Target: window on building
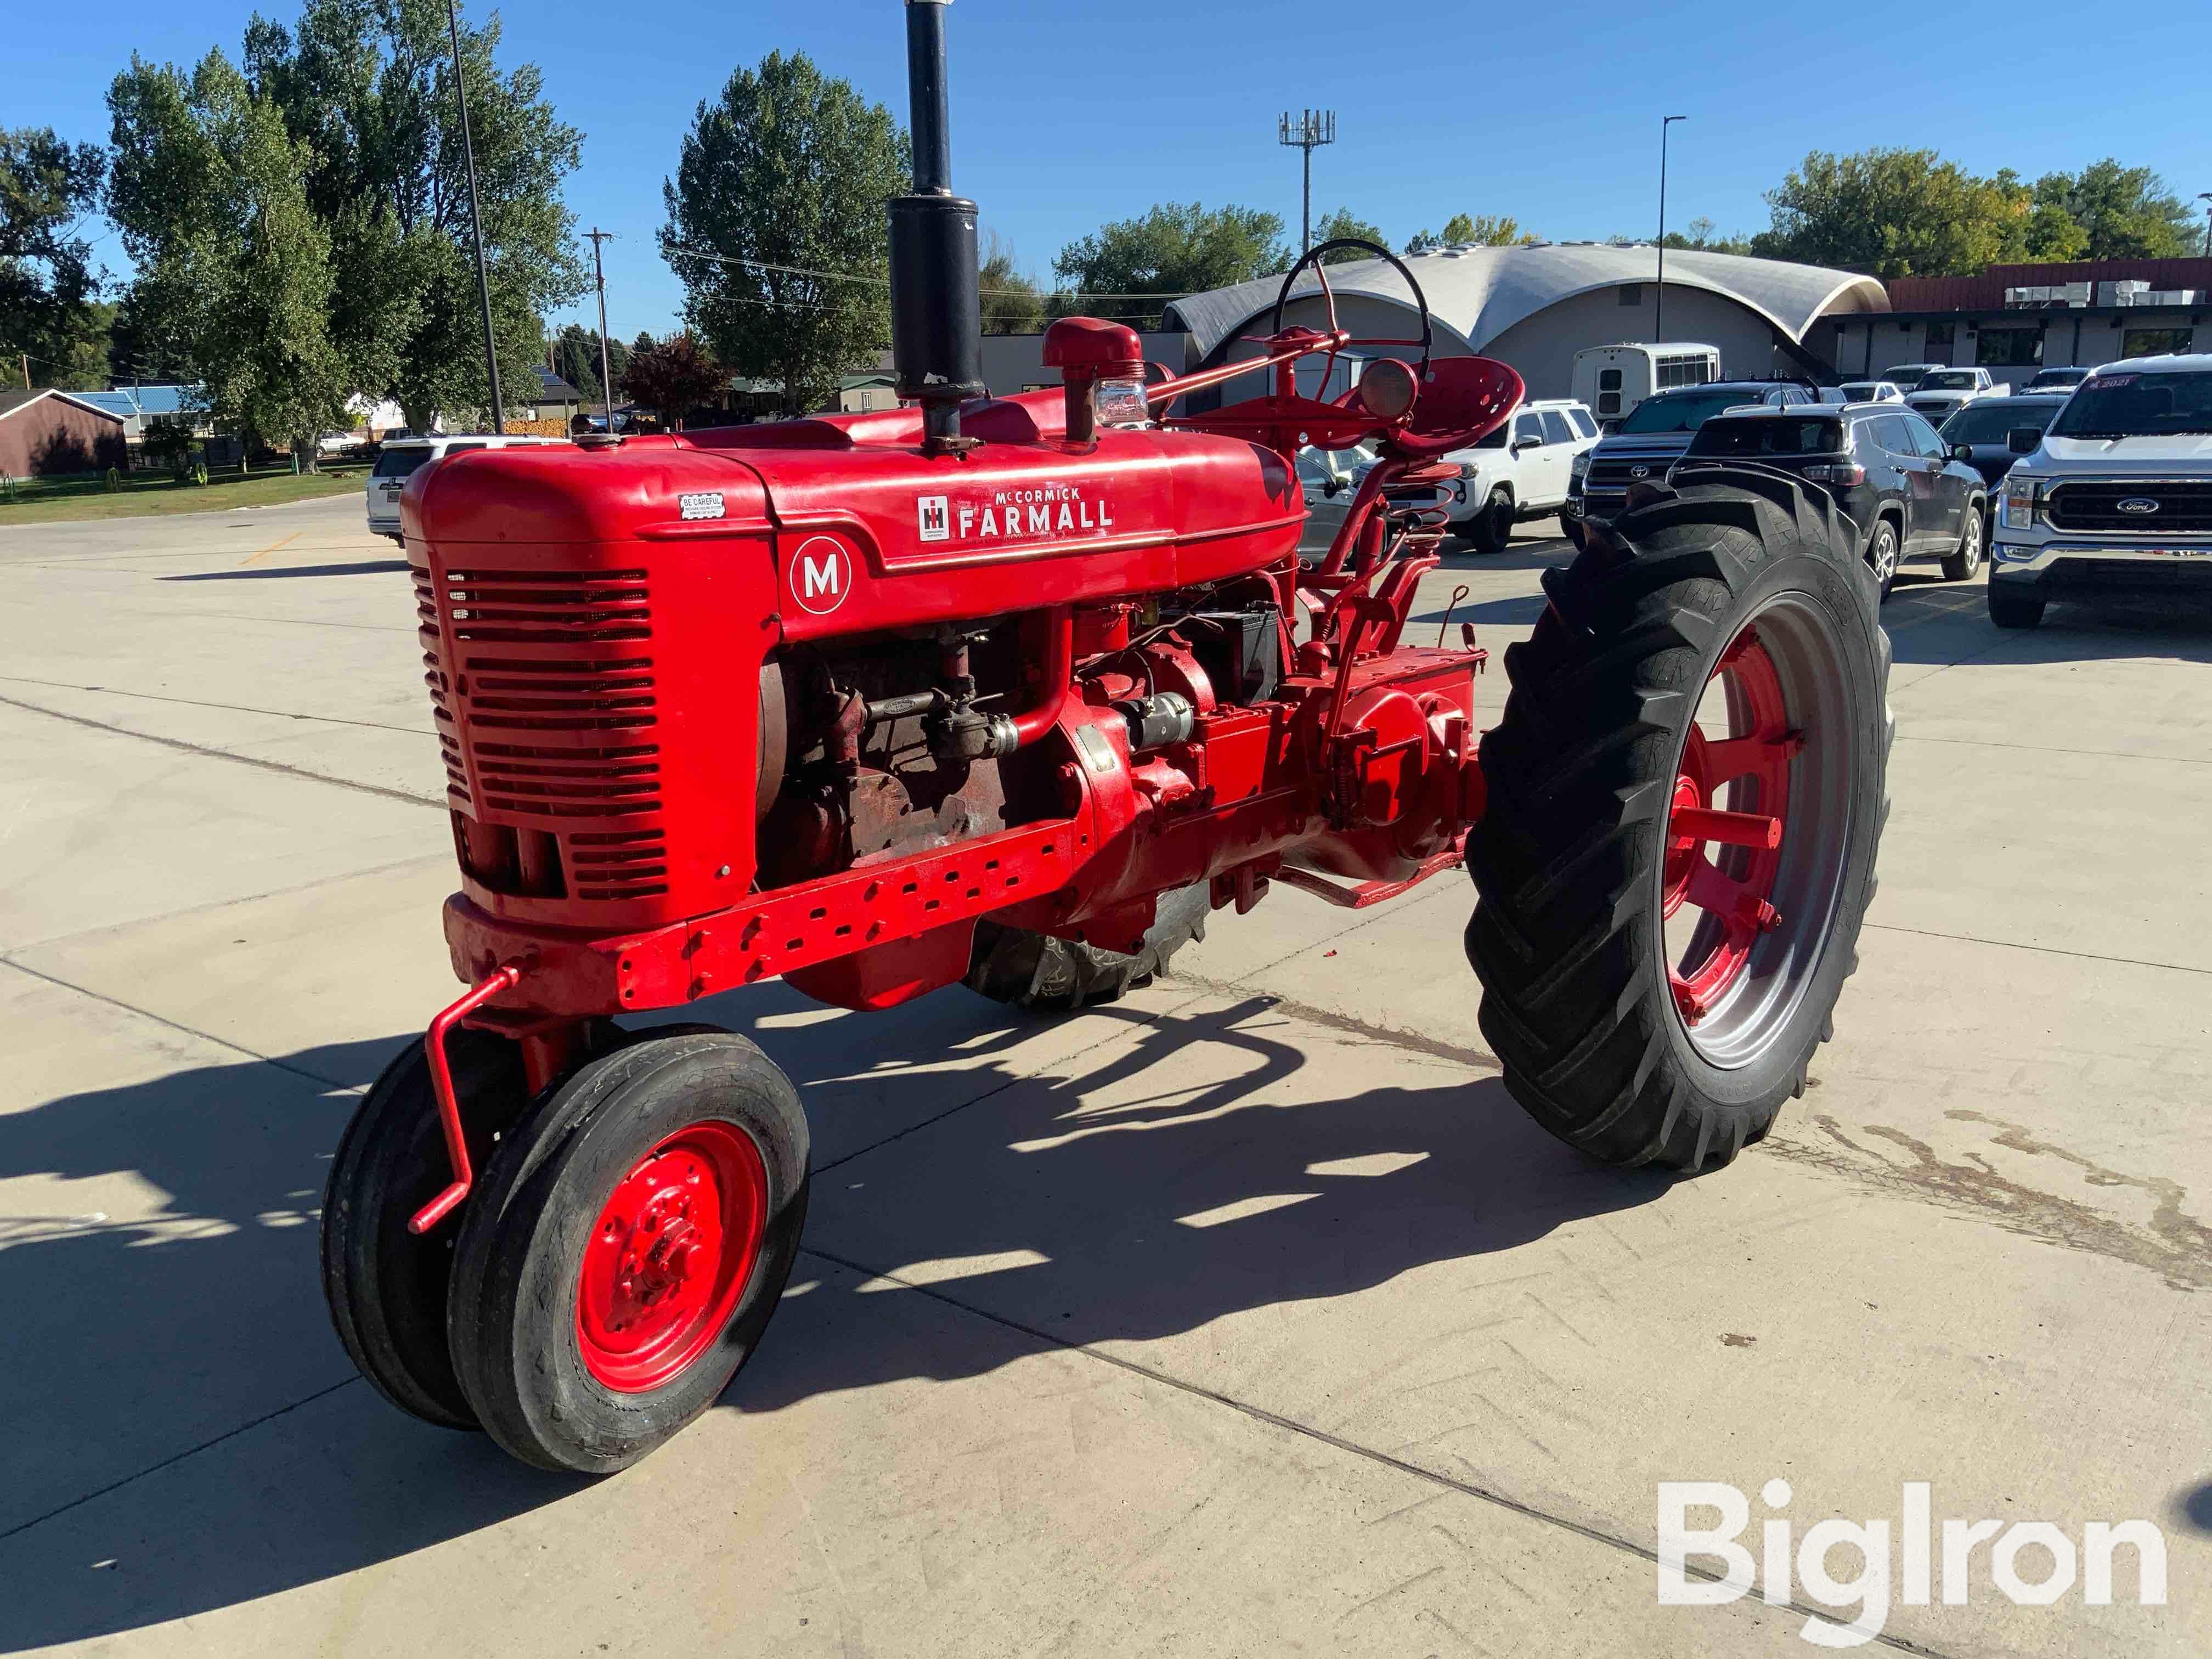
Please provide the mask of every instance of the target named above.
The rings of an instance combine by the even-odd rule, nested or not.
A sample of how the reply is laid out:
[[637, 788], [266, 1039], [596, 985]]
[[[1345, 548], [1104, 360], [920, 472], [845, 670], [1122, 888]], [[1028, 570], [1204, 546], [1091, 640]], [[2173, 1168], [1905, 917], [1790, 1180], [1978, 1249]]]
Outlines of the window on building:
[[1939, 353], [1947, 355], [1954, 348], [1956, 324], [1949, 322], [1928, 324], [1926, 331], [1926, 343], [1929, 356], [1935, 359]]
[[1640, 307], [1642, 301], [1642, 287], [1640, 283], [1624, 284], [1617, 291], [1619, 306], [1630, 307]]
[[1975, 360], [1977, 365], [1993, 368], [2035, 365], [2041, 362], [2043, 337], [2040, 328], [1984, 328], [1978, 333]]
[[2124, 331], [2121, 356], [2129, 358], [2190, 350], [2194, 331], [2189, 328], [2173, 329], [2135, 329]]

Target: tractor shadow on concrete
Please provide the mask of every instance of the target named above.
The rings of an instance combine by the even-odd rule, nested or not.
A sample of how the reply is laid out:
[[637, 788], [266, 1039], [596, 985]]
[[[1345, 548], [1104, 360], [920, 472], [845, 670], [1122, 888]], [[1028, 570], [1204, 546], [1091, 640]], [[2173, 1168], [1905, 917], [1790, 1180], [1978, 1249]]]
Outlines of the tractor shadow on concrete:
[[[1652, 1201], [1668, 1179], [1592, 1169], [1528, 1123], [1492, 1073], [1285, 1020], [1266, 998], [1202, 1003], [1166, 984], [1133, 1006], [1088, 1016], [1039, 1061], [1040, 1023], [951, 989], [890, 1017], [812, 1017], [781, 987], [690, 1012], [755, 1034], [800, 1085], [817, 1129], [816, 1200], [792, 1295], [721, 1408], [751, 1413], [895, 1380], [975, 1377], [1054, 1346], [1165, 1340], [1241, 1312], [1352, 1295], [1429, 1265], [1515, 1249], [1575, 1219]], [[316, 1280], [314, 1220], [325, 1163], [353, 1098], [408, 1035], [254, 1063], [189, 1069], [0, 1115], [0, 1177], [130, 1178], [166, 1196], [149, 1218], [107, 1224], [14, 1223], [0, 1313], [27, 1359], [1, 1390], [30, 1480], [0, 1519], [0, 1582], [38, 1589], [7, 1595], [11, 1648], [97, 1638], [240, 1604], [378, 1565], [576, 1498], [587, 1484], [518, 1466], [482, 1437], [433, 1429], [400, 1414], [356, 1378], [329, 1331]], [[855, 1268], [932, 1279], [927, 1315], [890, 1318]]]

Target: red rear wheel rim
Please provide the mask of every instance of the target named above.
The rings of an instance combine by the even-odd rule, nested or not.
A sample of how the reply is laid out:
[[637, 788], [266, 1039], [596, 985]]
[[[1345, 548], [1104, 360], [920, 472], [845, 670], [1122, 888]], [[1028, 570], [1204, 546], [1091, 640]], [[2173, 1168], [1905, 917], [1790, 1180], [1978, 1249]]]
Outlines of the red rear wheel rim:
[[1670, 804], [1662, 877], [1662, 913], [1670, 918], [1686, 905], [1704, 913], [1686, 948], [1668, 966], [1670, 986], [1680, 1018], [1693, 1030], [1744, 977], [1757, 940], [1784, 921], [1771, 902], [1788, 836], [1791, 761], [1803, 748], [1804, 732], [1791, 728], [1781, 677], [1753, 628], [1747, 627], [1721, 654], [1712, 677], [1724, 684], [1731, 735], [1716, 739], [1692, 725], [1686, 738]]
[[618, 1181], [599, 1212], [586, 1245], [577, 1296], [577, 1325], [582, 1361], [595, 1380], [617, 1393], [644, 1393], [672, 1382], [708, 1349], [733, 1315], [759, 1257], [768, 1209], [767, 1176], [763, 1156], [750, 1135], [733, 1123], [713, 1119], [689, 1125], [663, 1139]]

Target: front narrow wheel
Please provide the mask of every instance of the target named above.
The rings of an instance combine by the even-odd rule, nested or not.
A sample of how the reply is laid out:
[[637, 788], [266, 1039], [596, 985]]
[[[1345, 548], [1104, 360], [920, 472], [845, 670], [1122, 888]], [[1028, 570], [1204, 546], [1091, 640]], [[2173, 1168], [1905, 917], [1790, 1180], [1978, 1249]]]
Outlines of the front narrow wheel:
[[1489, 804], [1467, 848], [1480, 898], [1467, 945], [1485, 988], [1480, 1021], [1514, 1094], [1547, 1128], [1603, 1162], [1698, 1170], [1725, 1163], [1766, 1132], [1784, 1101], [1801, 1091], [1855, 956], [1886, 807], [1887, 640], [1875, 622], [1876, 587], [1848, 520], [1784, 474], [1747, 467], [1592, 528], [1585, 553], [1544, 584], [1552, 602], [1531, 639], [1506, 653], [1512, 689], [1504, 720], [1481, 748]]
[[794, 1261], [808, 1194], [809, 1135], [795, 1089], [750, 1040], [705, 1027], [646, 1033], [572, 1073], [506, 1135], [487, 1170], [458, 1244], [447, 1317], [455, 1371], [483, 1427], [509, 1452], [541, 1468], [609, 1474], [637, 1461], [708, 1409], [754, 1349], [775, 1309]]

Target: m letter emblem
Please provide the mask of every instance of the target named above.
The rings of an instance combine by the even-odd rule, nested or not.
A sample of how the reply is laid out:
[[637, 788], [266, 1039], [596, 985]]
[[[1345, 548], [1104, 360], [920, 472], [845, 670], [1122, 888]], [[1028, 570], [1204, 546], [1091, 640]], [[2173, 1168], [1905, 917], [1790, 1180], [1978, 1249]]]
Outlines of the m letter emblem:
[[839, 541], [826, 536], [816, 536], [800, 544], [792, 558], [787, 578], [794, 601], [804, 610], [813, 614], [827, 614], [842, 605], [852, 586], [852, 565], [849, 556]]

